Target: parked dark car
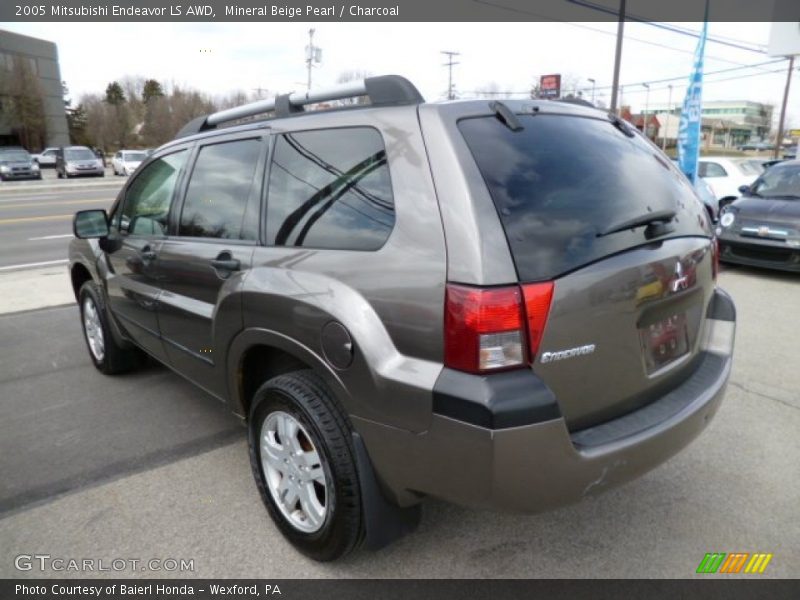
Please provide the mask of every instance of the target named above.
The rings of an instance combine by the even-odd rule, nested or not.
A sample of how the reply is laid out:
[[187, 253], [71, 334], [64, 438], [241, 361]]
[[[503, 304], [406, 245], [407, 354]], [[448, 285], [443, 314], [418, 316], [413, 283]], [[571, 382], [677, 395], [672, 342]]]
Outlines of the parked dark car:
[[[248, 426], [251, 468], [262, 499], [280, 531], [301, 551], [318, 560], [334, 560], [359, 546], [378, 548], [417, 524], [421, 501], [428, 496], [468, 506], [534, 512], [577, 501], [637, 477], [665, 461], [698, 436], [719, 408], [730, 373], [736, 318], [732, 299], [716, 286], [717, 260], [710, 221], [690, 184], [655, 145], [621, 119], [588, 107], [546, 100], [426, 103], [410, 81], [389, 75], [233, 108], [196, 119], [144, 161], [126, 182], [111, 209], [78, 212], [69, 251], [69, 269], [90, 359], [103, 374], [120, 373], [151, 355], [229, 405]], [[371, 105], [304, 112], [304, 105], [366, 95]], [[229, 125], [267, 111], [273, 119]], [[113, 381], [97, 393], [114, 394]]]
[[20, 179], [41, 179], [41, 173], [39, 165], [34, 159], [31, 154], [21, 147], [8, 147], [6, 148], [0, 148], [0, 180], [4, 181]]
[[70, 146], [60, 148], [57, 154], [56, 163], [56, 172], [58, 178], [69, 178], [81, 176], [105, 176], [104, 160], [97, 157], [95, 153], [90, 148], [83, 146]]
[[742, 196], [724, 209], [721, 215], [718, 233], [721, 261], [800, 272], [800, 160], [781, 162], [770, 167], [749, 187], [742, 186]]

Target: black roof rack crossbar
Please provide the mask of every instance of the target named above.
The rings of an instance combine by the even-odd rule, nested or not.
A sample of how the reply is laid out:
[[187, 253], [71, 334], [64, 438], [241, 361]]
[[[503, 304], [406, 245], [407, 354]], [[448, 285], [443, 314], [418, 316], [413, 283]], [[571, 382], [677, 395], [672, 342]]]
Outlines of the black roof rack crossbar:
[[274, 111], [277, 117], [285, 117], [303, 111], [304, 106], [317, 103], [365, 96], [369, 97], [371, 106], [397, 106], [418, 104], [424, 102], [424, 98], [413, 84], [403, 77], [396, 75], [370, 77], [326, 88], [282, 95], [270, 100], [259, 101], [224, 110], [194, 119], [185, 125], [177, 134], [176, 138], [186, 137], [215, 127], [226, 122]]

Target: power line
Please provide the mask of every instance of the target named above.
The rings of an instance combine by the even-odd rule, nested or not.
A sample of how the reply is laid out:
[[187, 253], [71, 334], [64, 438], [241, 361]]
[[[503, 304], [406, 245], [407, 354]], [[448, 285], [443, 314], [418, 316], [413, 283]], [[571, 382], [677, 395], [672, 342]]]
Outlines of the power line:
[[[680, 34], [696, 38], [700, 38], [700, 33], [686, 28], [682, 28], [664, 23], [655, 22], [629, 13], [626, 19]], [[618, 14], [616, 10], [585, 0], [567, 0], [567, 2], [593, 10], [615, 16]], [[746, 46], [718, 38], [714, 36], [706, 36], [706, 41], [762, 54], [765, 54], [764, 50]]]
[[[526, 9], [511, 7], [489, 0], [471, 0], [472, 2], [505, 10], [509, 12], [537, 17], [542, 21], [559, 23], [582, 29], [591, 31], [605, 35], [616, 36], [617, 33], [586, 25], [558, 19]], [[625, 34], [624, 41], [633, 41], [639, 43], [661, 48], [684, 54], [694, 55], [694, 51], [677, 48], [664, 44], [650, 40], [643, 39]], [[708, 60], [712, 60], [740, 66], [745, 66], [743, 63], [709, 54], [704, 56]]]
[[[703, 85], [742, 79], [770, 74], [785, 73], [785, 68], [772, 70], [763, 70], [759, 72], [718, 79], [704, 80]], [[647, 89], [637, 89], [631, 90], [627, 88], [641, 86], [645, 83], [662, 83], [686, 79], [686, 77], [673, 78], [665, 79], [649, 82], [642, 82], [626, 84], [621, 84], [620, 87], [625, 89], [625, 95], [641, 93], [645, 93]], [[464, 92], [465, 94], [498, 96], [529, 95], [531, 90], [523, 91], [499, 91], [473, 90]], [[723, 69], [725, 70], [705, 73], [706, 76], [730, 71], [736, 69]], [[668, 90], [669, 86], [656, 87], [658, 88], [651, 87], [649, 91]], [[596, 90], [610, 90], [611, 86], [596, 87]], [[776, 62], [780, 62], [787, 59], [780, 59], [763, 64], [770, 64]], [[795, 68], [792, 75], [797, 75], [799, 68]], [[679, 85], [673, 87], [679, 89], [686, 86]], [[583, 88], [576, 91], [583, 92], [588, 88]]]

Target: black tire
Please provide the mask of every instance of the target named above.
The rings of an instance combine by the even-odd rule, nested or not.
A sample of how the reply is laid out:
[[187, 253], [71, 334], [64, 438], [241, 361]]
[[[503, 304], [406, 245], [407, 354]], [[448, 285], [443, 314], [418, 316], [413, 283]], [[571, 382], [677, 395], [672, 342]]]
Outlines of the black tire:
[[[132, 346], [122, 346], [117, 343], [110, 329], [104, 298], [98, 286], [92, 281], [87, 281], [81, 287], [79, 293], [79, 302], [81, 325], [90, 358], [97, 369], [105, 374], [109, 375], [126, 372], [141, 366], [146, 360], [145, 354], [140, 350]], [[103, 355], [100, 359], [94, 353], [90, 344], [84, 315], [86, 304], [89, 300], [93, 303], [101, 325], [104, 347]]]
[[[323, 381], [313, 371], [307, 370], [280, 375], [264, 383], [255, 394], [250, 413], [249, 425], [250, 455], [251, 465], [258, 489], [271, 517], [286, 539], [305, 555], [317, 561], [333, 561], [353, 551], [363, 538], [363, 524], [360, 487], [352, 442], [351, 428], [346, 416]], [[283, 514], [269, 491], [262, 465], [260, 443], [261, 429], [268, 416], [277, 411], [285, 412], [297, 420], [308, 434], [320, 457], [327, 484], [325, 519], [320, 529], [312, 533], [306, 533], [295, 527]]]

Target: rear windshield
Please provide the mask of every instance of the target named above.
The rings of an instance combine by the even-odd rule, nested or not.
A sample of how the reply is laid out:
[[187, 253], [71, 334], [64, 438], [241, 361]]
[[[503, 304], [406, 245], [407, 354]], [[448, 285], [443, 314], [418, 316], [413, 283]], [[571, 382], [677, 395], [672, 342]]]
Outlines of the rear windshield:
[[131, 162], [141, 162], [145, 160], [147, 155], [143, 152], [128, 152], [123, 155], [124, 161]]
[[520, 279], [526, 281], [549, 279], [605, 257], [649, 242], [644, 235], [645, 227], [629, 229], [599, 237], [598, 233], [612, 226], [652, 211], [673, 210], [677, 213], [673, 232], [657, 239], [689, 235], [707, 235], [702, 206], [688, 182], [661, 152], [637, 134], [629, 138], [608, 120], [559, 115], [520, 115], [523, 130], [514, 132], [494, 117], [463, 118], [458, 124], [490, 192], [503, 225]]

